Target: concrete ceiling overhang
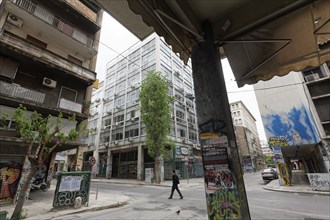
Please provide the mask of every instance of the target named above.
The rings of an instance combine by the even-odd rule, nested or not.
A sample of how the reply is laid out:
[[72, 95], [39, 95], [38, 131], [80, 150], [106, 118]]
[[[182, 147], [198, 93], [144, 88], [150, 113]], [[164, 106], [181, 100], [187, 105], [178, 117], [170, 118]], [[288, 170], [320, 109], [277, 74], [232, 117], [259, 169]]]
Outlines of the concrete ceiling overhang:
[[207, 21], [212, 25], [214, 42], [219, 48], [222, 57], [227, 56], [236, 79], [238, 86], [255, 83], [260, 80], [268, 80], [275, 76], [281, 76], [293, 71], [299, 71], [309, 67], [316, 67], [330, 60], [330, 0], [235, 0], [231, 1], [223, 0], [219, 1], [207, 0], [95, 0], [101, 7], [141, 40], [155, 31], [158, 35], [163, 36], [166, 42], [171, 45], [174, 52], [179, 54], [182, 60], [186, 63], [197, 44], [204, 41], [202, 24]]

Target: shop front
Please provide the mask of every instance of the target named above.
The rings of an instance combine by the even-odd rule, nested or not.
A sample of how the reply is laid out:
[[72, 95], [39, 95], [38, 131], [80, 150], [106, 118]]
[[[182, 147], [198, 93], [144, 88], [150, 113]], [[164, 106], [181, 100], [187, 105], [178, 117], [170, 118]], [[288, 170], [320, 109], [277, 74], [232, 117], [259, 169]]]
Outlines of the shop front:
[[113, 153], [112, 170], [112, 177], [115, 178], [119, 178], [136, 179], [137, 177], [137, 150], [132, 150], [134, 151], [121, 152]]
[[180, 177], [178, 178], [187, 179], [188, 177], [192, 177], [193, 173], [193, 160], [194, 162], [192, 147], [182, 146], [176, 146], [175, 148], [174, 165], [176, 174]]

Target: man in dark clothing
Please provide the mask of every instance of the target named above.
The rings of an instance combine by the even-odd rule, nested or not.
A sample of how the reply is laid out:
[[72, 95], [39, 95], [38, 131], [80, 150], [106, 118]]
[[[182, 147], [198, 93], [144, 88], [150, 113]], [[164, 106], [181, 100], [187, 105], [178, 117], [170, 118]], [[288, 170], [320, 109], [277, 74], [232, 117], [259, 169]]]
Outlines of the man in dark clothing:
[[172, 197], [175, 189], [178, 192], [180, 196], [180, 199], [183, 199], [183, 197], [178, 187], [178, 184], [180, 184], [178, 176], [176, 175], [174, 170], [172, 170], [172, 185], [171, 194], [169, 198], [167, 199], [172, 199]]

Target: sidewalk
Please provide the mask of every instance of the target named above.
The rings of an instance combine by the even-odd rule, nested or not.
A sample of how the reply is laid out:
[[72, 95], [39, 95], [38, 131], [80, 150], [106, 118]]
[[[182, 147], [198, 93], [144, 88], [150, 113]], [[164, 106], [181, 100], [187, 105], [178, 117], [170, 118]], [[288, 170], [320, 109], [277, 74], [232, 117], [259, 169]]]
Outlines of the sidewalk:
[[[135, 185], [145, 185], [165, 187], [171, 187], [172, 181], [165, 181], [159, 184], [151, 183], [145, 183], [144, 181], [140, 181], [127, 179], [92, 179], [94, 186], [91, 188], [88, 207], [82, 207], [79, 209], [70, 208], [66, 209], [52, 209], [53, 198], [55, 189], [55, 183], [53, 182], [50, 189], [46, 192], [39, 191], [30, 193], [30, 199], [23, 207], [24, 211], [23, 213], [28, 220], [44, 220], [62, 216], [64, 215], [89, 211], [100, 210], [125, 205], [130, 199], [130, 197], [119, 194], [110, 194], [98, 192], [96, 200], [96, 189], [95, 184], [100, 183], [130, 184]], [[262, 188], [268, 190], [297, 193], [310, 193], [322, 195], [330, 195], [330, 192], [313, 191], [309, 185], [280, 186], [278, 180], [273, 180]], [[183, 188], [203, 185], [203, 178], [195, 178], [187, 180], [186, 179], [180, 180], [180, 188]], [[0, 211], [8, 211], [7, 218], [10, 218], [14, 208], [14, 205], [0, 207]]]
[[[110, 194], [99, 192], [96, 192], [96, 186], [92, 187], [90, 191], [89, 202], [88, 207], [83, 206], [79, 209], [70, 208], [64, 209], [53, 209], [52, 205], [53, 203], [54, 192], [55, 192], [56, 181], [53, 181], [50, 189], [45, 192], [39, 191], [31, 192], [29, 201], [23, 206], [23, 216], [25, 216], [27, 220], [43, 220], [50, 219], [61, 216], [69, 214], [106, 209], [120, 206], [125, 205], [130, 199], [130, 197], [124, 195], [118, 194]], [[91, 179], [95, 186], [95, 183], [107, 183], [124, 184], [141, 185], [145, 185], [167, 187], [171, 187], [172, 181], [165, 181], [159, 184], [151, 183], [145, 183], [144, 181], [140, 181], [128, 179]], [[180, 180], [180, 187], [183, 188], [203, 184], [203, 179], [199, 178], [197, 179], [192, 179], [188, 181], [186, 180]], [[11, 216], [14, 209], [14, 205], [9, 205], [0, 207], [0, 211], [8, 211], [7, 218], [9, 219]], [[96, 197], [96, 193], [97, 193], [97, 200]]]
[[294, 184], [290, 186], [280, 186], [279, 181], [278, 179], [274, 180], [273, 180], [263, 187], [264, 189], [273, 191], [277, 191], [295, 193], [301, 193], [312, 194], [325, 195], [330, 196], [330, 192], [326, 191], [320, 191], [312, 190], [311, 186], [308, 184]]

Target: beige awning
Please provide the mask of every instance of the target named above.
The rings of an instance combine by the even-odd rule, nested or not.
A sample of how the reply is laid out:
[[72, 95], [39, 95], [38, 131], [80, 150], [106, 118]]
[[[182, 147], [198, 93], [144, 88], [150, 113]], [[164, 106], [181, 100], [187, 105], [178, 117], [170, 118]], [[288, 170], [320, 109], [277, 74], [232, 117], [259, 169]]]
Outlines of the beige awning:
[[222, 56], [227, 57], [239, 86], [255, 83], [259, 80], [267, 80], [276, 75], [284, 75], [292, 71], [298, 71], [310, 67], [316, 67], [330, 60], [330, 0], [313, 1], [309, 0], [235, 0], [229, 1], [197, 0], [96, 0], [103, 9], [109, 13], [130, 31], [142, 40], [154, 31], [159, 35], [164, 37], [165, 41], [172, 46], [174, 52], [179, 53], [182, 60], [186, 63], [194, 47], [203, 40], [202, 22], [208, 20], [213, 27], [215, 42], [218, 46]]

